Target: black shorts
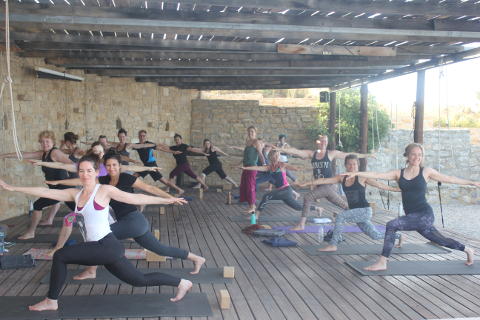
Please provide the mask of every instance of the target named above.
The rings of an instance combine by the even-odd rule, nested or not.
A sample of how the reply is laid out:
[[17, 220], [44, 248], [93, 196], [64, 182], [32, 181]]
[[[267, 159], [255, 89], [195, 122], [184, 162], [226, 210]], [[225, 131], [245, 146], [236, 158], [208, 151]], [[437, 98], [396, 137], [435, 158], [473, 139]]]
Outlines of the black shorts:
[[[38, 198], [33, 204], [33, 209], [37, 211], [40, 211], [47, 207], [51, 206], [60, 202], [60, 201], [52, 199], [46, 198]], [[49, 185], [50, 190], [51, 189], [57, 189], [62, 190], [72, 188], [74, 188], [70, 186], [58, 185]], [[75, 211], [75, 202], [65, 202], [66, 205], [73, 211]]]
[[201, 172], [206, 175], [206, 176], [213, 172], [215, 172], [219, 175], [221, 179], [225, 179], [227, 175], [225, 173], [223, 170], [221, 163], [220, 165], [210, 165]]
[[[136, 173], [139, 174], [137, 175], [143, 178], [147, 176], [149, 174], [154, 181], [158, 181], [163, 178], [163, 176], [160, 172], [156, 171], [144, 171]], [[144, 166], [149, 167], [156, 167], [158, 166], [156, 162], [151, 162], [153, 163], [144, 163]]]

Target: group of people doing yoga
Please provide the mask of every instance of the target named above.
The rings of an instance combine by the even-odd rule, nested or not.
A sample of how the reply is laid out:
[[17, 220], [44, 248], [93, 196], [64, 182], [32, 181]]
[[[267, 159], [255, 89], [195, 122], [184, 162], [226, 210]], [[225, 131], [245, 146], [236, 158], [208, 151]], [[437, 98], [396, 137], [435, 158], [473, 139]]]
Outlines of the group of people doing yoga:
[[[320, 135], [315, 142], [317, 150], [300, 150], [286, 146], [269, 144], [272, 150], [267, 158], [271, 161], [267, 165], [262, 150], [262, 145], [268, 144], [256, 137], [256, 127], [249, 127], [245, 144], [240, 189], [240, 200], [248, 203], [248, 214], [256, 211], [257, 217], [269, 200], [281, 200], [295, 211], [301, 211], [301, 218], [293, 230], [300, 230], [304, 229], [310, 207], [315, 200], [324, 198], [345, 211], [336, 215], [335, 224], [329, 245], [318, 250], [325, 251], [337, 251], [344, 223], [356, 223], [363, 232], [373, 239], [377, 240], [384, 239], [383, 250], [377, 262], [364, 269], [374, 271], [386, 270], [388, 258], [395, 244], [395, 240], [399, 240], [397, 247], [401, 245], [405, 237], [397, 232], [402, 231], [416, 231], [429, 240], [439, 245], [465, 252], [467, 256], [466, 265], [473, 264], [474, 250], [455, 240], [445, 237], [435, 228], [433, 210], [426, 200], [427, 182], [431, 180], [439, 182], [480, 187], [480, 182], [444, 175], [434, 169], [423, 166], [424, 148], [420, 144], [412, 143], [407, 146], [403, 155], [406, 159], [406, 167], [385, 173], [367, 172], [360, 172], [358, 159], [373, 156], [368, 154], [347, 153], [336, 150], [327, 150], [328, 137]], [[372, 210], [365, 196], [366, 185], [394, 192], [401, 192], [401, 196], [405, 215], [388, 222], [385, 233], [379, 232], [371, 222]], [[294, 182], [293, 186], [304, 187], [312, 185], [316, 187], [304, 196], [303, 205], [296, 199], [287, 179], [287, 170], [303, 170], [278, 160], [282, 153], [296, 156], [305, 159], [311, 159], [314, 181], [303, 183]], [[269, 172], [275, 189], [265, 194], [256, 209], [255, 178], [257, 172]], [[336, 159], [344, 159], [346, 172], [335, 176], [331, 164]], [[379, 182], [374, 179], [397, 181], [398, 187], [392, 187]], [[336, 186], [340, 183], [345, 196], [338, 194]]]

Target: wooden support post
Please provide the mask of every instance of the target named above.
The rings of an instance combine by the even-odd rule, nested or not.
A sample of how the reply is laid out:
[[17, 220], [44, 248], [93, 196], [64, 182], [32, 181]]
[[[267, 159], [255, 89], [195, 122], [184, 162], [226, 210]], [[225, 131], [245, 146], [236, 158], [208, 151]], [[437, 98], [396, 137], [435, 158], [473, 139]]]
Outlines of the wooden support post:
[[223, 277], [226, 278], [234, 278], [235, 268], [232, 266], [224, 266], [223, 271]]
[[[336, 138], [337, 140], [335, 127], [336, 125], [336, 92], [330, 92], [329, 109], [329, 117], [328, 126], [329, 144], [328, 149], [331, 150], [335, 150], [336, 148]], [[332, 161], [332, 170], [335, 176], [336, 170], [336, 161]]]
[[425, 70], [421, 70], [417, 72], [417, 87], [415, 107], [415, 117], [414, 138], [414, 142], [418, 143], [423, 144], [423, 134], [424, 112], [424, 102], [425, 80]]
[[165, 207], [160, 207], [160, 212], [159, 210], [160, 215], [165, 215]]
[[198, 190], [198, 195], [200, 200], [203, 200], [203, 189], [201, 186]]
[[227, 290], [225, 289], [221, 289], [220, 292], [220, 308], [223, 309], [229, 309], [231, 306], [231, 299], [229, 294]]
[[[368, 85], [364, 83], [361, 87], [360, 110], [360, 132], [359, 136], [360, 148], [359, 152], [365, 155], [368, 151]], [[360, 171], [365, 171], [366, 169], [367, 163], [366, 159], [360, 159]]]

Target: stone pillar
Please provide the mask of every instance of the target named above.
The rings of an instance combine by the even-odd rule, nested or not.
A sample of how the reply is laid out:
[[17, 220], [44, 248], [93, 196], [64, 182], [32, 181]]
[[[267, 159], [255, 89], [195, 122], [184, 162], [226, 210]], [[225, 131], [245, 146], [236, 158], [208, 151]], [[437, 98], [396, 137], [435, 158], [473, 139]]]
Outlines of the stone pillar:
[[[368, 151], [368, 85], [364, 83], [361, 87], [360, 110], [360, 128], [359, 140], [360, 148], [359, 152], [365, 155]], [[367, 164], [367, 159], [360, 159], [360, 171], [365, 171]]]
[[416, 93], [415, 112], [415, 119], [414, 138], [414, 142], [418, 143], [423, 144], [423, 134], [424, 112], [424, 103], [425, 81], [425, 70], [421, 70], [417, 72], [417, 89]]

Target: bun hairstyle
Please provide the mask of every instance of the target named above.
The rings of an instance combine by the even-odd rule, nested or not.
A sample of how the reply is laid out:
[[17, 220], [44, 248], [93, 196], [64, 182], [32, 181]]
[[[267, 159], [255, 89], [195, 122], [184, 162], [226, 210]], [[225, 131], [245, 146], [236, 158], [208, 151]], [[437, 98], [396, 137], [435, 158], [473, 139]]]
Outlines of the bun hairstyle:
[[174, 138], [174, 139], [178, 137], [178, 138], [183, 139], [181, 135], [177, 133], [175, 133]]
[[126, 137], [127, 136], [127, 132], [124, 128], [120, 128], [117, 134], [117, 136], [123, 133], [123, 135], [124, 133]]
[[79, 138], [80, 137], [72, 132], [66, 132], [64, 135], [64, 141], [67, 141], [73, 143], [71, 144], [76, 144], [76, 143]]
[[[423, 157], [425, 154], [424, 148], [421, 144], [417, 143], [409, 143], [405, 148], [405, 152], [404, 150], [403, 156], [407, 158], [406, 162], [408, 165], [408, 157], [410, 153], [414, 148], [418, 148], [421, 150], [422, 154]], [[422, 161], [420, 165], [423, 166], [423, 158]]]
[[80, 164], [83, 162], [90, 162], [96, 171], [97, 170], [98, 170], [100, 166], [100, 159], [98, 155], [91, 153], [89, 153], [84, 156], [78, 161], [78, 167], [80, 167]]

